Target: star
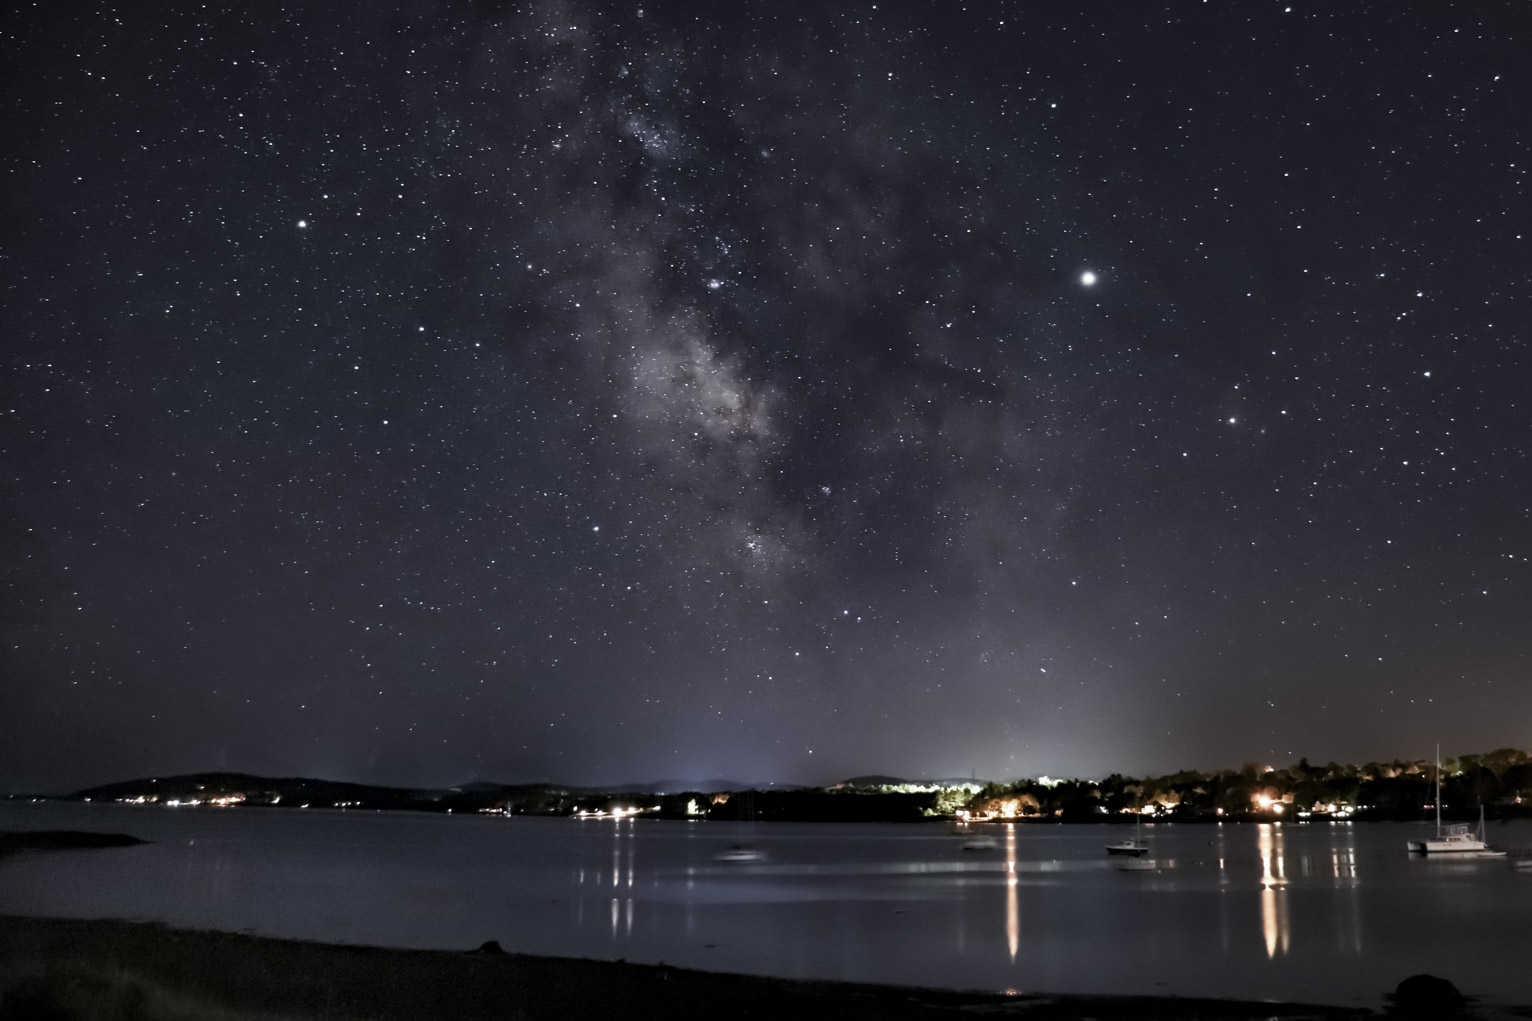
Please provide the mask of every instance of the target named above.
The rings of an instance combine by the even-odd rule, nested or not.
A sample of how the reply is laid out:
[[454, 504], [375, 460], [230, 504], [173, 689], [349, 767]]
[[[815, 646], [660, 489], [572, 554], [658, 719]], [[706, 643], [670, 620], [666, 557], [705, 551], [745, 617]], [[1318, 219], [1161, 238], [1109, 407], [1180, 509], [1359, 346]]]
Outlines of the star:
[[[1503, 122], [1517, 40], [1430, 7], [1376, 35], [1378, 0], [1288, 19], [1268, 46], [1233, 4], [1192, 18], [1095, 19], [1068, 5], [1033, 5], [1025, 67], [984, 6], [875, 4], [878, 13], [820, 4], [808, 26], [767, 18], [694, 40], [688, 21], [608, 4], [494, 4], [494, 17], [420, 21], [408, 61], [375, 59], [401, 5], [363, 5], [347, 20], [236, 4], [146, 13], [122, 4], [86, 47], [69, 19], [28, 18], [21, 71], [59, 84], [0, 102], [3, 137], [56, 138], [7, 163], [7, 185], [30, 211], [5, 237], [24, 286], [0, 290], [7, 340], [0, 547], [25, 553], [0, 586], [8, 712], [0, 713], [0, 791], [63, 790], [160, 771], [229, 768], [398, 783], [716, 777], [815, 783], [886, 769], [911, 777], [1224, 767], [1279, 748], [1357, 760], [1421, 754], [1422, 732], [1469, 748], [1513, 744], [1532, 689], [1511, 685], [1522, 655], [1506, 622], [1532, 613], [1522, 476], [1503, 467], [1520, 434], [1532, 354], [1513, 335], [1532, 293], [1521, 265], [1528, 234], [1503, 215], [1524, 201], [1525, 167]], [[1429, 719], [1375, 710], [1437, 689], [1448, 664], [1474, 691]], [[1291, 89], [1204, 89], [1206, 81], [1286, 81], [1292, 52], [1327, 52]], [[1091, 52], [1155, 54], [1078, 73], [1085, 38]], [[411, 97], [400, 105], [316, 102], [318, 84], [331, 95]], [[1173, 672], [1179, 706], [1137, 681]], [[1346, 644], [1385, 640], [1389, 670]], [[49, 231], [63, 222], [87, 241], [61, 252]], [[1322, 158], [1339, 127], [1356, 159]], [[460, 31], [480, 56], [464, 89]], [[55, 130], [59, 88], [71, 104], [67, 139]], [[240, 59], [208, 66], [204, 36]], [[324, 48], [290, 51], [287, 40], [319, 32]], [[633, 713], [664, 704], [647, 736]]]

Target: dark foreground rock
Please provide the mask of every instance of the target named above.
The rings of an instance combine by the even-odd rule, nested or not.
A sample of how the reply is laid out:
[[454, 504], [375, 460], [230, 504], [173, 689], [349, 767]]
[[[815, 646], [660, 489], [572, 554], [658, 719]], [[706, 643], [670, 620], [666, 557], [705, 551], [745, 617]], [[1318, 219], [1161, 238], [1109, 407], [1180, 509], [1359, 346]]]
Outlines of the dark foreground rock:
[[[779, 980], [619, 962], [533, 957], [481, 948], [457, 953], [330, 945], [112, 921], [0, 918], [0, 1019], [40, 1006], [61, 1017], [107, 1016], [100, 1003], [115, 996], [148, 1006], [134, 1017], [380, 1019], [506, 1019], [650, 1018], [835, 1019], [1021, 1018], [1030, 1021], [1171, 1021], [1254, 1021], [1258, 1019], [1353, 1019], [1372, 1015], [1363, 1009], [1176, 998], [1003, 995], [835, 983]], [[48, 996], [90, 1000], [83, 1013], [51, 1008]]]
[[1465, 1004], [1465, 998], [1451, 981], [1440, 977], [1426, 974], [1417, 974], [1409, 977], [1400, 982], [1393, 995], [1390, 1013], [1395, 1017], [1423, 1021], [1436, 1021], [1453, 1017]]

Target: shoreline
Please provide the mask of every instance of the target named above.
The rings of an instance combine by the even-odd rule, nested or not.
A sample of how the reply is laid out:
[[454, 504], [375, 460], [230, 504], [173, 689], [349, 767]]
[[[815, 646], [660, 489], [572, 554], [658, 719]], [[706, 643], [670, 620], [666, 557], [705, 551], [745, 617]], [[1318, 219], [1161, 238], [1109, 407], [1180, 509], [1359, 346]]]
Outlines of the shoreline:
[[[0, 976], [64, 975], [77, 984], [81, 975], [136, 983], [201, 1008], [236, 1012], [230, 1016], [329, 1019], [504, 1019], [721, 1016], [739, 1018], [926, 1019], [984, 1014], [1044, 1021], [1172, 1021], [1255, 1021], [1261, 1019], [1332, 1021], [1380, 1016], [1363, 1008], [1173, 997], [1017, 994], [768, 978], [658, 965], [506, 953], [489, 944], [477, 950], [407, 950], [311, 942], [217, 931], [176, 929], [155, 923], [0, 916]], [[1486, 1018], [1532, 1018], [1532, 1008], [1498, 1013], [1463, 1015]]]
[[[742, 817], [690, 816], [639, 811], [621, 817], [602, 812], [515, 812], [467, 810], [419, 806], [354, 804], [350, 805], [242, 803], [236, 804], [188, 803], [179, 804], [83, 799], [68, 796], [0, 795], [0, 805], [66, 805], [116, 809], [193, 813], [394, 814], [443, 818], [525, 821], [546, 820], [596, 821], [617, 818], [643, 823], [685, 823], [691, 825], [728, 825], [746, 822], [761, 824], [858, 824], [862, 825], [983, 826], [1010, 825], [1041, 828], [1070, 825], [1113, 828], [1144, 823], [1148, 825], [1202, 827], [1278, 825], [1295, 826], [1411, 825], [1430, 828], [1436, 825], [1434, 817], [1363, 812], [1342, 817], [1329, 815], [1265, 815], [1254, 812], [1222, 815], [1169, 813], [1142, 817], [1130, 814], [1031, 815], [970, 817], [942, 814], [913, 816], [835, 815], [757, 815], [753, 820]], [[1485, 819], [1492, 827], [1532, 822], [1532, 806], [1516, 806], [1510, 809], [1501, 808]], [[1481, 818], [1473, 812], [1448, 811], [1442, 816], [1442, 824], [1477, 823]], [[892, 797], [896, 795], [858, 795], [865, 798]], [[853, 795], [833, 795], [847, 800]]]

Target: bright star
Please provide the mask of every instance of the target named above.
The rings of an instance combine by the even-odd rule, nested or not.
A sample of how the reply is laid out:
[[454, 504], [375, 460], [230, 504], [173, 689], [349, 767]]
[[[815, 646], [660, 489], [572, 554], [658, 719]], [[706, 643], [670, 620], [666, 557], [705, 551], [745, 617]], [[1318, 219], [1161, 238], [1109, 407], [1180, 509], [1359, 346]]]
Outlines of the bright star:
[[1085, 287], [1093, 286], [1097, 281], [1097, 276], [1094, 272], [1086, 271], [1080, 276], [1080, 281]]

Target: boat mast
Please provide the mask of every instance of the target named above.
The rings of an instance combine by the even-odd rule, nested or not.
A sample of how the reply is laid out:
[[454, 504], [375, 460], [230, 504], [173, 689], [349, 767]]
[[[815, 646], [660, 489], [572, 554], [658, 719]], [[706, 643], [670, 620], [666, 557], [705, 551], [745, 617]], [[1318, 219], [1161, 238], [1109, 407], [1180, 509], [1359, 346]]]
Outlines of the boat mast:
[[1441, 788], [1440, 777], [1441, 771], [1439, 742], [1436, 746], [1436, 762], [1435, 799], [1436, 821], [1437, 836], [1440, 840], [1442, 833], [1441, 804]]

